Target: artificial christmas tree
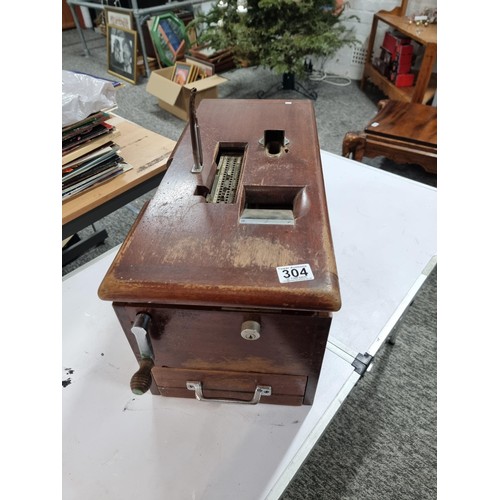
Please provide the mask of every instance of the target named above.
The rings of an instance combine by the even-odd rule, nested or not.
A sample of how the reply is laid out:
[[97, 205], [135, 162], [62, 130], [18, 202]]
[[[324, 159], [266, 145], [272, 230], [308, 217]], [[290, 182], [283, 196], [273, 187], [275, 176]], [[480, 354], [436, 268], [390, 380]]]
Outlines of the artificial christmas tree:
[[283, 89], [296, 89], [296, 78], [304, 77], [307, 71], [306, 58], [316, 56], [332, 56], [337, 50], [346, 45], [354, 46], [357, 42], [351, 28], [347, 28], [343, 22], [344, 5], [342, 1], [336, 0], [220, 0], [206, 13], [196, 15], [191, 25], [197, 28], [199, 42], [215, 49], [232, 48], [237, 65], [261, 65], [283, 75]]

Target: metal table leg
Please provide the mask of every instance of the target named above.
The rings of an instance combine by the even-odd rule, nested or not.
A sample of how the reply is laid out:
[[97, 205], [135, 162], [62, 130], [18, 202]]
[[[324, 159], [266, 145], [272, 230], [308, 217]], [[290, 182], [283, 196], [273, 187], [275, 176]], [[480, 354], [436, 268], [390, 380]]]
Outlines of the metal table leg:
[[82, 29], [80, 25], [79, 19], [76, 13], [73, 3], [72, 3], [68, 1], [68, 5], [70, 9], [79, 35], [83, 46], [84, 47], [84, 51], [86, 56], [90, 56], [90, 52], [86, 43], [85, 37], [84, 37]]

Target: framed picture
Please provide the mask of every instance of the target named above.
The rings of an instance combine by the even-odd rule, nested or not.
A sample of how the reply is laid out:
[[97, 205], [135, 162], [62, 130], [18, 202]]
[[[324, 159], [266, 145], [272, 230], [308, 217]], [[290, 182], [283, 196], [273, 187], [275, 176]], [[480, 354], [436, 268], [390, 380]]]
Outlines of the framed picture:
[[108, 72], [134, 84], [137, 82], [137, 32], [132, 30], [124, 29], [107, 25]]
[[186, 32], [184, 22], [172, 13], [167, 13], [155, 17], [150, 28], [151, 37], [157, 53], [163, 66], [167, 67], [174, 65], [175, 61], [182, 59], [189, 43]]
[[176, 83], [182, 86], [191, 81], [192, 76], [193, 66], [190, 64], [180, 62], [176, 62], [174, 67], [174, 71], [172, 79]]
[[131, 30], [133, 29], [133, 19], [131, 11], [127, 9], [119, 8], [113, 8], [105, 7], [105, 18], [107, 26], [112, 26], [124, 29]]
[[187, 62], [194, 65], [199, 67], [201, 71], [200, 72], [201, 74], [207, 76], [205, 77], [213, 76], [215, 73], [215, 65], [207, 61], [203, 61], [192, 56], [186, 55], [185, 58]]

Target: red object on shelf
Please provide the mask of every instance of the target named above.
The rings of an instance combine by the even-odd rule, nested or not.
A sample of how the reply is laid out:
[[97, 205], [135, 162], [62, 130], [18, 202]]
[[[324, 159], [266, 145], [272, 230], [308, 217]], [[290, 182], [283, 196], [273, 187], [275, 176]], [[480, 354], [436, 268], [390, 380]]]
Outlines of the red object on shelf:
[[399, 74], [395, 73], [391, 73], [390, 80], [394, 83], [396, 87], [407, 87], [412, 86], [414, 82], [415, 76], [413, 73]]
[[392, 67], [392, 71], [393, 71], [399, 74], [409, 73], [411, 69], [412, 61], [412, 53], [406, 54], [401, 56], [397, 56], [393, 61]]
[[413, 47], [410, 45], [411, 41], [410, 37], [405, 36], [400, 33], [393, 31], [388, 30], [385, 34], [384, 39], [382, 46], [385, 49], [390, 52], [392, 57], [395, 58], [398, 51], [402, 46], [409, 47]]
[[384, 42], [381, 47], [380, 64], [376, 65], [381, 72], [383, 74], [393, 80], [392, 74], [408, 74], [411, 70], [413, 55], [413, 46], [409, 38], [402, 35], [396, 32], [387, 31], [385, 35]]

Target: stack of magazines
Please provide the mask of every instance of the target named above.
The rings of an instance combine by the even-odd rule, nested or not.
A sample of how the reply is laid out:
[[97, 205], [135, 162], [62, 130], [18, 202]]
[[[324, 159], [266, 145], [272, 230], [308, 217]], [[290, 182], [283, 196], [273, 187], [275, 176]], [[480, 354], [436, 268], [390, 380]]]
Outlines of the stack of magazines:
[[111, 116], [101, 110], [80, 121], [62, 129], [62, 196], [63, 200], [80, 193], [100, 183], [110, 180], [130, 168], [119, 155], [119, 148], [114, 141], [117, 135], [115, 127], [106, 122]]

